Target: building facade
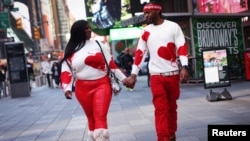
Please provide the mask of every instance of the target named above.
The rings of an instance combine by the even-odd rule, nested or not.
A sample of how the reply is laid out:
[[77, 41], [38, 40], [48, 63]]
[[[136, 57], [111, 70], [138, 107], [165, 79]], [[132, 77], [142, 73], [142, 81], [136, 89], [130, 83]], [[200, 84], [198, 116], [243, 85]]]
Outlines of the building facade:
[[[186, 40], [188, 44], [189, 52], [189, 67], [190, 79], [199, 81], [203, 79], [203, 59], [201, 54], [203, 49], [212, 48], [227, 48], [228, 54], [227, 56], [228, 60], [229, 74], [230, 78], [245, 78], [246, 60], [243, 55], [250, 50], [250, 24], [249, 18], [250, 14], [249, 9], [249, 0], [156, 0], [161, 4], [163, 8], [162, 13], [165, 19], [171, 20], [177, 22], [181, 27], [184, 33]], [[142, 9], [134, 9], [131, 11], [142, 11]], [[138, 20], [134, 20], [134, 22], [130, 23], [136, 25]]]

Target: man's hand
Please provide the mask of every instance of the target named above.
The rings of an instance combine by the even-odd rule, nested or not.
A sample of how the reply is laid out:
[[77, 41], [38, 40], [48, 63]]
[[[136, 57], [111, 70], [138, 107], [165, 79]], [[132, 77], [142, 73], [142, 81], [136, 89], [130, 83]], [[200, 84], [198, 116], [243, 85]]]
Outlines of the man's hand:
[[70, 91], [66, 91], [65, 94], [66, 99], [72, 99], [72, 92]]
[[188, 75], [188, 70], [186, 68], [182, 68], [180, 72], [180, 82], [183, 83], [187, 81], [189, 76], [188, 77], [189, 73]]
[[131, 74], [131, 75], [123, 80], [123, 84], [127, 87], [133, 89], [135, 85], [136, 79], [136, 75], [135, 74]]

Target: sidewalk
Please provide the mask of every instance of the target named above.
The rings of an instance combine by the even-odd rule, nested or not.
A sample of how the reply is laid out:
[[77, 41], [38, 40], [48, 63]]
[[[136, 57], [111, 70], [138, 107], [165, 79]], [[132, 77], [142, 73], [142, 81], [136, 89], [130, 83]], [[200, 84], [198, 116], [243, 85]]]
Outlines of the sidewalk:
[[[10, 96], [0, 99], [0, 141], [88, 141], [87, 130], [87, 121], [82, 110], [74, 96], [72, 100], [66, 100], [61, 89], [51, 89], [46, 86], [33, 88], [30, 97], [12, 99]], [[177, 141], [207, 141], [207, 124], [250, 124], [250, 81], [236, 80], [231, 82], [231, 87], [227, 88], [233, 98], [232, 100], [213, 102], [209, 102], [205, 99], [209, 91], [203, 88], [203, 83], [195, 84], [181, 84], [181, 95], [178, 102], [179, 106], [178, 111], [179, 117], [178, 122]], [[118, 96], [113, 97], [108, 117], [110, 136], [110, 141], [156, 141], [156, 136], [154, 126], [154, 109], [150, 99], [152, 99], [149, 87], [147, 87], [147, 80], [145, 76], [139, 76], [134, 92], [129, 92], [124, 88]], [[212, 91], [222, 91], [222, 89], [218, 88]]]

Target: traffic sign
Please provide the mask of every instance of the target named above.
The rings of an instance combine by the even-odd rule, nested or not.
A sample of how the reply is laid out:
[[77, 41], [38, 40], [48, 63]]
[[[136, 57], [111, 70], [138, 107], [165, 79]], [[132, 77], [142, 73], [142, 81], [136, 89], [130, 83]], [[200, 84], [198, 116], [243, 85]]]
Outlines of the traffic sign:
[[3, 0], [4, 4], [4, 6], [7, 6], [5, 7], [12, 5], [13, 5], [13, 0]]
[[0, 12], [0, 29], [5, 29], [10, 27], [9, 19], [9, 15], [8, 12]]

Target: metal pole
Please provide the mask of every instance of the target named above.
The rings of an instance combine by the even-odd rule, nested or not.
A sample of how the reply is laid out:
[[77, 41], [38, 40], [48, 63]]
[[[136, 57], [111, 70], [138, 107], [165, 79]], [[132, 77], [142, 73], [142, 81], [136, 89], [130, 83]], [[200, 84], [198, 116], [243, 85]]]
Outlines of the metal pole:
[[[0, 41], [0, 59], [6, 59], [5, 49], [4, 45], [5, 41]], [[0, 29], [0, 39], [4, 39], [7, 38], [7, 30], [5, 29]], [[7, 83], [9, 82], [3, 82], [2, 85], [3, 83], [2, 88], [3, 96], [6, 97], [7, 95], [7, 90], [6, 92], [7, 88]], [[0, 12], [4, 12], [4, 5], [3, 0], [0, 0]], [[1, 93], [0, 96], [1, 98]]]
[[41, 10], [41, 4], [40, 0], [36, 0], [37, 11], [38, 15], [37, 13], [38, 17], [37, 16], [38, 20], [37, 18], [38, 22], [37, 20], [37, 25], [39, 25], [40, 29], [40, 33], [42, 38], [44, 38], [45, 34], [44, 36], [44, 26], [43, 25], [44, 23], [42, 15], [42, 10], [41, 12], [42, 8]]
[[[6, 58], [4, 46], [4, 42], [6, 41], [0, 41], [0, 57], [1, 59]], [[7, 37], [7, 33], [6, 29], [0, 29], [0, 39], [5, 39]], [[0, 12], [4, 12], [4, 5], [3, 0], [0, 0]]]

